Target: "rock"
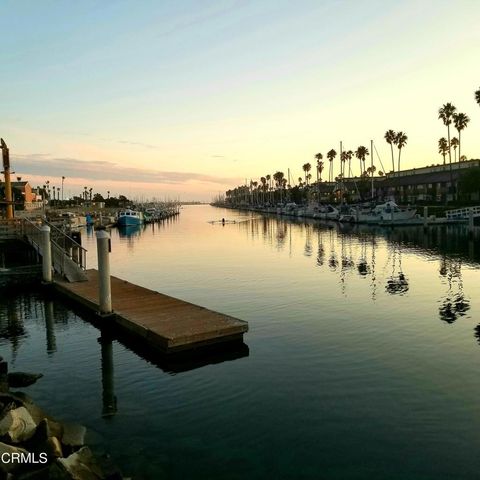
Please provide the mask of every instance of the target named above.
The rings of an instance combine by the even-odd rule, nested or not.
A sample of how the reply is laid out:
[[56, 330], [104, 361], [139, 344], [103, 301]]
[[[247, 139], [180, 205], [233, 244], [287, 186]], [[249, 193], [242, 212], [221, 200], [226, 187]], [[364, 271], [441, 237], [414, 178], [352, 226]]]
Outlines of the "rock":
[[43, 374], [39, 374], [20, 372], [14, 372], [8, 374], [8, 381], [9, 387], [14, 388], [20, 388], [27, 387], [35, 383], [38, 379], [43, 377]]
[[47, 441], [47, 453], [49, 457], [51, 457], [58, 458], [63, 456], [63, 453], [61, 444], [59, 440], [55, 437], [50, 437]]
[[12, 392], [11, 395], [14, 399], [27, 409], [32, 417], [36, 424], [40, 424], [43, 419], [48, 419], [48, 425], [52, 436], [54, 436], [58, 438], [62, 438], [63, 432], [63, 426], [59, 423], [55, 421], [52, 417], [46, 414], [44, 410], [37, 406], [30, 397], [22, 392]]
[[8, 372], [8, 363], [2, 360], [0, 360], [0, 374], [7, 374]]
[[66, 458], [60, 458], [51, 466], [50, 477], [53, 480], [97, 480], [105, 478], [102, 470], [92, 453], [88, 447], [84, 447]]
[[10, 445], [0, 442], [0, 471], [5, 475], [8, 473], [13, 472], [21, 468], [23, 464], [18, 461], [12, 460], [11, 456], [13, 453], [18, 454], [22, 454], [27, 455], [28, 453], [25, 449]]
[[67, 446], [74, 447], [80, 447], [84, 446], [85, 440], [86, 429], [84, 426], [76, 424], [69, 424], [65, 423], [63, 426], [63, 434], [61, 438], [63, 444]]
[[35, 431], [29, 440], [25, 442], [25, 446], [28, 450], [36, 452], [40, 452], [45, 451], [46, 446], [49, 439], [52, 436], [50, 431], [48, 419], [43, 419], [37, 426]]
[[34, 470], [30, 470], [26, 472], [20, 474], [15, 477], [15, 480], [49, 480], [50, 478], [49, 474], [50, 470], [49, 466], [43, 466], [45, 467], [38, 468]]
[[4, 437], [13, 443], [19, 443], [29, 439], [33, 436], [36, 430], [36, 425], [29, 412], [25, 407], [20, 407], [9, 411], [0, 421], [0, 437]]

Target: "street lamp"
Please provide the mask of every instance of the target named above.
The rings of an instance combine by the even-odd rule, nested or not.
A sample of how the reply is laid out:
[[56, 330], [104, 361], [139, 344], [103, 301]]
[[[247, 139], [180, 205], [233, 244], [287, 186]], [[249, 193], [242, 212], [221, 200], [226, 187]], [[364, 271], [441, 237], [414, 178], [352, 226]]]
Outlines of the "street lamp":
[[61, 197], [62, 203], [63, 205], [64, 197], [64, 181], [66, 177], [64, 176], [62, 176]]

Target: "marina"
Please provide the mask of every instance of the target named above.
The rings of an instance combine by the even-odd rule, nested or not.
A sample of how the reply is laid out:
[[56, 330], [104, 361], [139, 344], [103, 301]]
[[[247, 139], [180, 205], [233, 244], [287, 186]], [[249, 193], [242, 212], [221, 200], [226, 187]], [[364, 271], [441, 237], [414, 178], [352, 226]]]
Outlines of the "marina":
[[[194, 475], [219, 480], [229, 476], [233, 463], [243, 477], [264, 478], [276, 470], [281, 477], [302, 475], [314, 478], [319, 470], [330, 478], [348, 478], [352, 470], [381, 478], [398, 471], [398, 478], [475, 479], [480, 465], [468, 453], [479, 445], [476, 411], [480, 387], [476, 380], [480, 332], [476, 313], [480, 308], [477, 290], [480, 255], [478, 232], [470, 239], [466, 225], [385, 228], [379, 225], [326, 224], [313, 220], [192, 205], [162, 225], [151, 224], [131, 234], [112, 228], [111, 274], [115, 277], [249, 322], [248, 351], [231, 348], [231, 355], [166, 361], [125, 339], [103, 333], [92, 324], [86, 310], [62, 296], [36, 293], [10, 295], [0, 300], [0, 349], [13, 370], [31, 370], [31, 365], [45, 376], [28, 392], [60, 418], [83, 423], [91, 434], [87, 438], [95, 452], [110, 452], [124, 472], [178, 479]], [[82, 237], [90, 269], [97, 269], [95, 232], [88, 230]], [[237, 223], [213, 226], [208, 222], [224, 217]], [[196, 461], [194, 466], [184, 463], [186, 453]], [[321, 448], [309, 448], [321, 438]], [[308, 418], [308, 428], [298, 428]]]
[[239, 1], [178, 2], [152, 1], [75, 2], [43, 0], [2, 4], [2, 111], [0, 129], [0, 480], [478, 480], [480, 469], [480, 295], [480, 64], [478, 60], [480, 1], [439, 2]]

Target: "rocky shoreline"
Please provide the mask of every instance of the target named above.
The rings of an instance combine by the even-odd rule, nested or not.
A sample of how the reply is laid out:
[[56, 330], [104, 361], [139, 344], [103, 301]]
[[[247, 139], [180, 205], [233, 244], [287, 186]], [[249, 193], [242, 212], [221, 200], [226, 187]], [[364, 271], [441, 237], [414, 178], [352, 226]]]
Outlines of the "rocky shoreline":
[[76, 424], [59, 422], [36, 405], [32, 399], [22, 391], [12, 391], [11, 388], [24, 388], [36, 382], [43, 375], [19, 372], [8, 373], [8, 365], [0, 356], [0, 480], [120, 480], [124, 478], [109, 457], [96, 457], [85, 443], [86, 427]]

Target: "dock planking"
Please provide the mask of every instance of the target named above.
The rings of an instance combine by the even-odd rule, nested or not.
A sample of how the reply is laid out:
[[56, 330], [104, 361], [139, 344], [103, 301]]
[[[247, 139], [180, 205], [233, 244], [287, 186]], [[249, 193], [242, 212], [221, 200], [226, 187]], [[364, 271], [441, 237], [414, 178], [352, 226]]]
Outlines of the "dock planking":
[[[139, 339], [146, 342], [151, 346], [157, 347], [165, 353], [170, 353], [192, 349], [203, 346], [235, 340], [241, 340], [243, 336], [248, 330], [248, 323], [244, 321], [205, 308], [131, 283], [111, 275], [112, 303], [114, 314], [101, 320], [105, 322], [111, 322], [123, 330], [133, 334]], [[70, 283], [60, 278], [55, 279], [54, 284], [55, 289], [92, 311], [98, 312], [98, 270], [92, 269], [86, 271], [87, 281]]]

